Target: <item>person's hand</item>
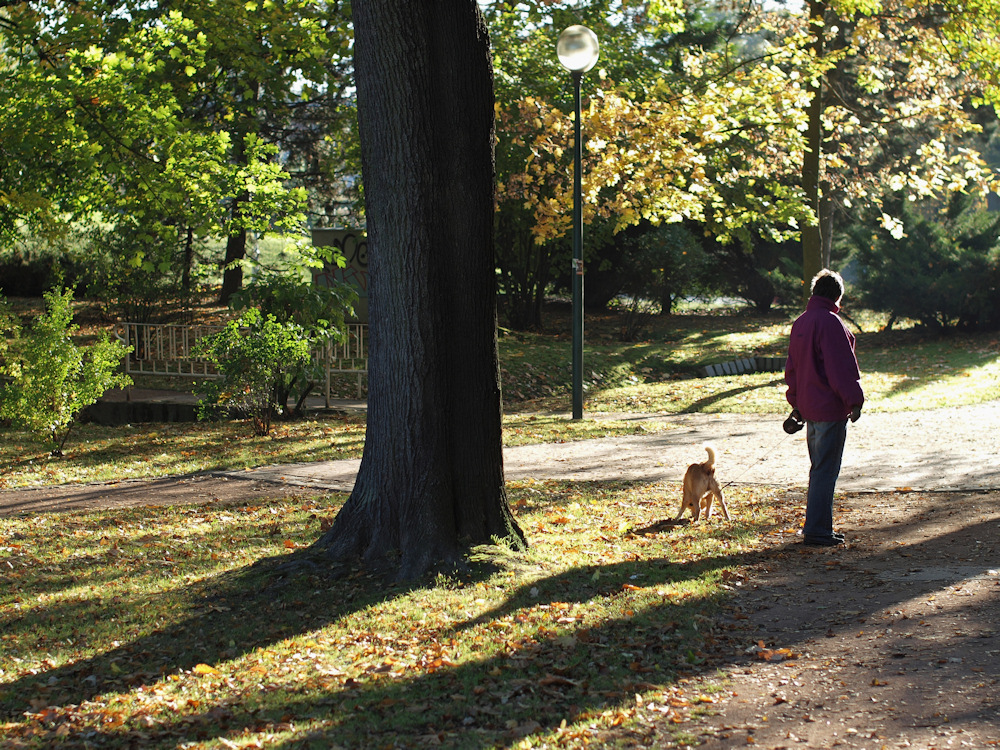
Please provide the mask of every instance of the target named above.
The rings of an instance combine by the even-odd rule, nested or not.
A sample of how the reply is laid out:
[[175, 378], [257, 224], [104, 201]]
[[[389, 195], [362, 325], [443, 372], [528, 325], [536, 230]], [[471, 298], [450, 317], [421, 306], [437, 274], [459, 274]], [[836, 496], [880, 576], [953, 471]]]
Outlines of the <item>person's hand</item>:
[[856, 422], [860, 418], [861, 412], [861, 406], [855, 406], [852, 410], [849, 418], [852, 423]]

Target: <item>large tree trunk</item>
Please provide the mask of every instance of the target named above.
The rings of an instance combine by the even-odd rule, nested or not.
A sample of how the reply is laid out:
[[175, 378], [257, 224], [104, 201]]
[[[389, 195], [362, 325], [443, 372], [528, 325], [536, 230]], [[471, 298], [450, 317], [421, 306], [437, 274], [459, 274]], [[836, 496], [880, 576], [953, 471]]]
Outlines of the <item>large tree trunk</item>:
[[504, 489], [492, 223], [494, 181], [492, 69], [488, 35], [475, 0], [356, 0], [353, 5], [356, 46], [355, 58], [370, 264], [370, 328], [368, 424], [364, 453], [353, 493], [318, 545], [336, 559], [359, 558], [370, 567], [391, 566], [399, 578], [416, 578], [437, 562], [457, 562], [466, 546], [501, 537], [522, 545], [525, 538], [511, 515]]

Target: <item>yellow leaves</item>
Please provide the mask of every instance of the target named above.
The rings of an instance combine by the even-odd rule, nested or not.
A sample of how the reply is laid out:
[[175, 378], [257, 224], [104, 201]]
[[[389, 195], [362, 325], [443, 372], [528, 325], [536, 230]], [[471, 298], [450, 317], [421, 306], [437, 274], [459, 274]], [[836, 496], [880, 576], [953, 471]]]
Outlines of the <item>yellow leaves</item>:
[[776, 663], [795, 660], [799, 658], [799, 654], [787, 648], [783, 648], [771, 649], [766, 647], [764, 641], [761, 640], [750, 650], [756, 659], [767, 662]]
[[192, 672], [197, 675], [203, 676], [212, 675], [217, 675], [222, 674], [212, 666], [200, 662], [199, 664], [192, 668]]

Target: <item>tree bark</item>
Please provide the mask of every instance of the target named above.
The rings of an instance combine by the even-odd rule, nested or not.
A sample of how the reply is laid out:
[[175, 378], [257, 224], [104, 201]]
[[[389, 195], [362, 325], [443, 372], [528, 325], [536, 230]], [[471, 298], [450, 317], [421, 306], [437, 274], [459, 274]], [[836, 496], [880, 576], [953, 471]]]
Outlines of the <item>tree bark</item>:
[[[811, 279], [822, 269], [822, 242], [820, 218], [820, 174], [822, 154], [822, 116], [824, 111], [822, 78], [818, 77], [813, 88], [813, 96], [807, 111], [808, 123], [806, 134], [807, 146], [803, 159], [802, 184], [807, 203], [815, 212], [816, 222], [803, 226], [801, 234], [803, 255], [803, 299], [809, 299]], [[810, 0], [808, 6], [810, 30], [814, 37], [813, 48], [816, 59], [821, 59], [823, 52], [823, 26], [825, 3], [818, 0]]]
[[316, 544], [337, 560], [359, 558], [369, 567], [392, 569], [400, 580], [418, 577], [438, 562], [456, 563], [467, 546], [502, 538], [521, 546], [525, 540], [510, 511], [504, 487], [492, 220], [494, 188], [494, 105], [489, 36], [475, 0], [356, 0], [353, 5], [356, 73], [369, 249], [370, 294], [369, 389], [367, 438], [355, 488], [330, 529]]
[[219, 298], [220, 304], [228, 304], [232, 296], [242, 288], [243, 278], [243, 272], [242, 261], [246, 258], [247, 234], [246, 229], [239, 229], [227, 237], [226, 252], [223, 264], [223, 281]]

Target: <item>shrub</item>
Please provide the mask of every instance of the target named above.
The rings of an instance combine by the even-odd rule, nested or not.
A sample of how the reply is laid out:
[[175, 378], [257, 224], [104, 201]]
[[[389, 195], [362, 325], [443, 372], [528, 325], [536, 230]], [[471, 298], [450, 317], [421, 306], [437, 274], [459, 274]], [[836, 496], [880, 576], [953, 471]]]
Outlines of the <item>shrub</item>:
[[53, 445], [52, 455], [60, 455], [77, 416], [110, 388], [130, 386], [132, 379], [116, 370], [130, 350], [121, 343], [109, 341], [105, 332], [90, 346], [76, 345], [72, 338], [79, 328], [72, 324], [72, 291], [57, 289], [44, 294], [46, 309], [25, 333], [14, 316], [0, 314], [0, 339], [11, 338], [0, 351], [0, 372], [6, 380], [0, 391], [0, 416], [13, 424], [39, 433]]
[[257, 308], [249, 308], [237, 320], [229, 322], [222, 331], [199, 341], [194, 353], [215, 363], [222, 375], [222, 379], [205, 383], [206, 395], [200, 402], [199, 417], [204, 419], [219, 415], [220, 411], [234, 410], [252, 422], [254, 434], [261, 436], [269, 434], [274, 415], [285, 412], [286, 404], [282, 395], [292, 390], [290, 382], [310, 362], [311, 342], [307, 332], [301, 325], [293, 322], [279, 322], [273, 314], [265, 315]]
[[234, 293], [231, 304], [234, 309], [241, 310], [256, 307], [266, 315], [271, 314], [280, 322], [296, 322], [312, 335], [324, 336], [342, 329], [347, 315], [353, 313], [353, 304], [358, 300], [357, 292], [348, 285], [321, 286], [303, 280], [295, 268], [282, 272], [260, 270], [240, 291]]
[[82, 261], [76, 259], [76, 253], [57, 247], [47, 247], [39, 242], [29, 242], [10, 249], [0, 250], [0, 294], [12, 297], [40, 297], [46, 291], [60, 284], [73, 285], [82, 275], [85, 267]]
[[942, 215], [906, 203], [900, 209], [904, 233], [899, 238], [892, 236], [890, 227], [870, 230], [864, 235], [855, 230], [854, 239], [860, 271], [861, 302], [872, 309], [890, 312], [890, 326], [896, 318], [907, 317], [933, 329], [966, 328], [992, 328], [1000, 324], [997, 299], [998, 267], [1000, 263], [1000, 245], [997, 241], [1000, 216], [971, 208], [968, 197], [957, 196]]
[[[264, 316], [273, 316], [278, 323], [298, 326], [301, 334], [308, 338], [314, 350], [332, 340], [340, 340], [345, 332], [345, 320], [357, 299], [357, 292], [348, 285], [321, 286], [304, 281], [301, 271], [293, 268], [283, 272], [260, 270], [242, 290], [233, 295], [231, 305], [235, 310], [259, 309]], [[286, 368], [286, 376], [276, 385], [275, 402], [281, 405], [281, 412], [293, 417], [299, 416], [306, 398], [316, 385], [324, 376], [324, 363], [310, 359], [296, 368]], [[288, 405], [289, 399], [293, 399], [292, 406]]]

